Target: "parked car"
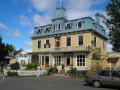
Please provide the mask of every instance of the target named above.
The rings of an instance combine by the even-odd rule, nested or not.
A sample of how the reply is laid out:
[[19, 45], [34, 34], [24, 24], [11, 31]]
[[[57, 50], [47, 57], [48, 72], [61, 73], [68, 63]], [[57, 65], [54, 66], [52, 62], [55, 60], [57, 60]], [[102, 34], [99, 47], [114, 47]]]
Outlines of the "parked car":
[[106, 86], [116, 86], [120, 87], [120, 71], [110, 70], [101, 70], [103, 71], [99, 71], [94, 74], [88, 75], [86, 75], [86, 77], [85, 82], [89, 84], [93, 84], [92, 85], [97, 88], [103, 85]]

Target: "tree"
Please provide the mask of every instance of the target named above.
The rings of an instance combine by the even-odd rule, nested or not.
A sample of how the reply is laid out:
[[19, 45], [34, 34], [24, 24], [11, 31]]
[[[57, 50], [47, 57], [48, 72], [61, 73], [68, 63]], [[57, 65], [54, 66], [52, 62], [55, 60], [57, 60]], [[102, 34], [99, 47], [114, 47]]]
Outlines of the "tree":
[[107, 28], [111, 31], [109, 32], [110, 42], [113, 46], [112, 50], [113, 48], [113, 51], [120, 52], [120, 0], [111, 0], [111, 1], [106, 7], [107, 15], [109, 16], [109, 20], [108, 18], [106, 22]]
[[3, 60], [8, 54], [8, 52], [6, 46], [2, 41], [2, 37], [0, 35], [0, 60]]
[[4, 59], [5, 57], [9, 55], [9, 53], [13, 51], [14, 49], [15, 51], [15, 47], [14, 46], [10, 44], [6, 44], [2, 42], [2, 37], [0, 35], [0, 61]]

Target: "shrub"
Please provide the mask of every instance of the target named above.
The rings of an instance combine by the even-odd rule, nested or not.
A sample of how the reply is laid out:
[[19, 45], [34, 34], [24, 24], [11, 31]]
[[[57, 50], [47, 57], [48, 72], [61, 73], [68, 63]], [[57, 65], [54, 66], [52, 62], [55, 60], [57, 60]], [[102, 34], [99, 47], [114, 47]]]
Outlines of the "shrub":
[[76, 75], [77, 68], [70, 67], [72, 68], [65, 73], [68, 75]]
[[62, 69], [65, 69], [65, 67], [63, 63], [62, 65]]
[[14, 70], [19, 70], [20, 68], [20, 64], [17, 62], [13, 64], [11, 64], [11, 69]]
[[90, 70], [86, 72], [86, 75], [91, 74], [95, 74], [97, 72], [93, 70]]
[[9, 76], [18, 76], [18, 73], [16, 72], [12, 72], [8, 71], [7, 74]]
[[36, 71], [37, 69], [37, 64], [27, 64], [26, 67], [27, 70], [30, 70], [34, 68]]
[[0, 72], [4, 73], [3, 72], [3, 68], [0, 68]]
[[84, 71], [86, 70], [82, 71], [78, 70], [80, 71], [76, 71], [76, 74], [79, 76], [85, 77], [86, 75], [86, 71]]
[[56, 66], [52, 67], [50, 67], [47, 72], [49, 76], [50, 74], [51, 73], [58, 73], [58, 70]]

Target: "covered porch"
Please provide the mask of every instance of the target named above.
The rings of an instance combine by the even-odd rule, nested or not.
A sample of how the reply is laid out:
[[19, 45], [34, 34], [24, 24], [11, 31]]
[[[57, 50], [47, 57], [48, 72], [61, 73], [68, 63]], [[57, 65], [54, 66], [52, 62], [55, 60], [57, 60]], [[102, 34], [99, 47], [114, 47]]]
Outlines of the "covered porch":
[[109, 56], [107, 60], [107, 65], [109, 69], [116, 69], [120, 68], [120, 56], [112, 55], [113, 56]]

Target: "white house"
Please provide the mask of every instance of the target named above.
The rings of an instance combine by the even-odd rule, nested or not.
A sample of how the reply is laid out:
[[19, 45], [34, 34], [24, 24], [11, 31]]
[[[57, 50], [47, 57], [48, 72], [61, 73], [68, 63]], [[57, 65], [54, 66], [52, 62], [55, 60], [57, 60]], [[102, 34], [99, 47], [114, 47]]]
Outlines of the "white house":
[[28, 64], [29, 62], [29, 57], [27, 52], [23, 50], [20, 50], [16, 52], [14, 57], [18, 63], [19, 62], [22, 66], [24, 64]]

